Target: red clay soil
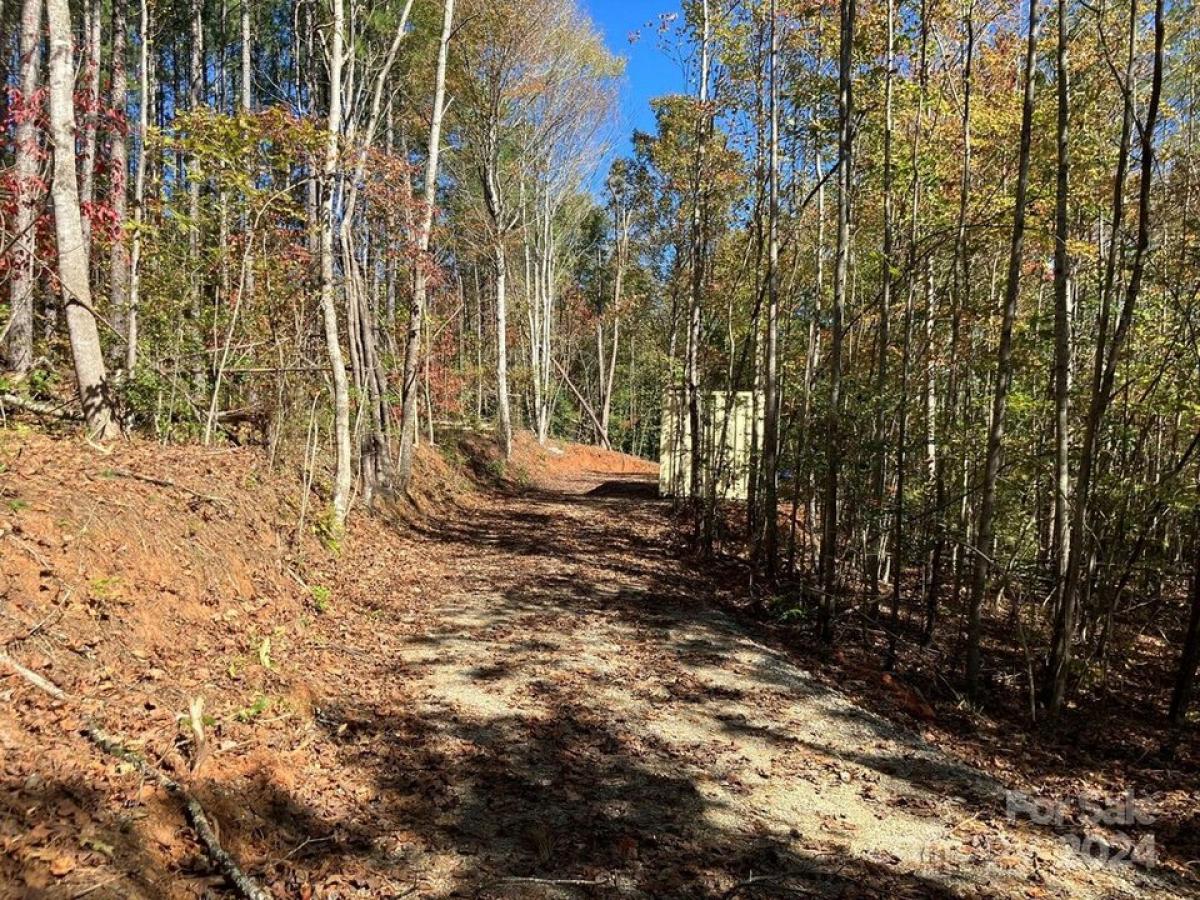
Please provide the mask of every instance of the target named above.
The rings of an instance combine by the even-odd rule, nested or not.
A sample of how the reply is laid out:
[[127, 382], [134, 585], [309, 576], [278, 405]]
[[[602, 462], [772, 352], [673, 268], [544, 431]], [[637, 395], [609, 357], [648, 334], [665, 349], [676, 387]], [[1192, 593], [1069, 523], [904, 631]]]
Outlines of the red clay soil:
[[514, 441], [514, 463], [537, 475], [539, 481], [557, 478], [589, 477], [596, 474], [611, 474], [616, 476], [657, 475], [658, 465], [646, 460], [594, 446], [552, 441], [548, 441], [546, 446], [539, 445], [532, 435], [523, 432], [516, 435]]
[[457, 443], [450, 456], [485, 486], [521, 490], [536, 482], [543, 485], [554, 480], [573, 481], [598, 475], [610, 474], [617, 477], [646, 478], [657, 475], [658, 465], [650, 461], [594, 446], [576, 444], [550, 439], [543, 447], [530, 432], [519, 432], [514, 435], [512, 453], [508, 461], [502, 464], [500, 450], [490, 431], [464, 431], [456, 435]]
[[[409, 530], [356, 510], [341, 547], [325, 547], [317, 535], [321, 501], [314, 493], [301, 516], [302, 485], [295, 476], [270, 471], [260, 450], [179, 448], [132, 440], [105, 454], [82, 442], [11, 429], [0, 431], [0, 645], [10, 658], [60, 687], [72, 699], [61, 703], [39, 692], [0, 663], [0, 897], [191, 897], [223, 886], [184, 821], [177, 801], [82, 736], [86, 725], [96, 724], [184, 783], [219, 823], [226, 848], [283, 896], [309, 896], [308, 880], [290, 874], [302, 848], [288, 844], [292, 811], [281, 804], [323, 737], [318, 700], [328, 684], [360, 681], [363, 660], [345, 654], [347, 632], [373, 632], [382, 611], [416, 610], [445, 574], [446, 563]], [[438, 453], [422, 448], [414, 481], [422, 490], [394, 509], [409, 525], [444, 513], [468, 517], [479, 498]], [[557, 444], [546, 450], [522, 434], [516, 447], [516, 465], [558, 473], [654, 471], [654, 465], [607, 451]], [[202, 698], [206, 750], [197, 772], [188, 714], [192, 698]]]

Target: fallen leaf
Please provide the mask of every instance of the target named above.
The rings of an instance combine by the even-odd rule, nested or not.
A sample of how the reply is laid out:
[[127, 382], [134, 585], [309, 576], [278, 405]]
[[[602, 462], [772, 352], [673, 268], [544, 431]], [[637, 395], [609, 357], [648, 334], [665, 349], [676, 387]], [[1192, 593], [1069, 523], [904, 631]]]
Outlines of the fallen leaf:
[[62, 877], [68, 874], [76, 868], [76, 862], [73, 857], [66, 855], [59, 855], [52, 860], [50, 864], [50, 873], [56, 877]]

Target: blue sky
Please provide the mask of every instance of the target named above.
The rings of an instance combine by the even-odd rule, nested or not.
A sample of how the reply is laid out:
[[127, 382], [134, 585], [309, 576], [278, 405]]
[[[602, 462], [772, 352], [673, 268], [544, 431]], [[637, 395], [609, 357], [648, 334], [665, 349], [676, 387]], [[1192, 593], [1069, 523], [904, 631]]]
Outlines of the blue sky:
[[[621, 97], [620, 137], [616, 151], [623, 156], [630, 151], [629, 139], [634, 129], [653, 131], [654, 120], [649, 104], [650, 99], [661, 94], [681, 91], [683, 87], [683, 77], [677, 62], [659, 47], [658, 27], [660, 14], [679, 12], [678, 0], [582, 0], [583, 5], [604, 35], [609, 49], [627, 60], [626, 75]], [[631, 43], [630, 33], [637, 33], [639, 38]]]

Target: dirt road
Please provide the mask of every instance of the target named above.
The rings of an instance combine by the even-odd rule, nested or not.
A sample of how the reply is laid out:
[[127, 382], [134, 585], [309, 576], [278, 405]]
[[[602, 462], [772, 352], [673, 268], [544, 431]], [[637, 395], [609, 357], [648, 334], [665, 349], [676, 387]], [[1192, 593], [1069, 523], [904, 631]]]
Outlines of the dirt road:
[[635, 478], [597, 488], [596, 478], [543, 485], [519, 497], [484, 501], [469, 520], [429, 528], [421, 539], [428, 554], [449, 560], [443, 577], [406, 610], [380, 603], [375, 632], [348, 629], [343, 639], [319, 650], [372, 664], [348, 666], [345, 682], [328, 686], [317, 711], [330, 745], [298, 785], [286, 821], [299, 850], [291, 862], [312, 875], [363, 869], [414, 896], [1111, 896], [1171, 894], [1139, 869], [1089, 866], [1043, 827], [1006, 822], [1004, 786], [937, 753], [914, 732], [860, 709], [719, 612], [707, 585], [669, 551], [664, 509]]

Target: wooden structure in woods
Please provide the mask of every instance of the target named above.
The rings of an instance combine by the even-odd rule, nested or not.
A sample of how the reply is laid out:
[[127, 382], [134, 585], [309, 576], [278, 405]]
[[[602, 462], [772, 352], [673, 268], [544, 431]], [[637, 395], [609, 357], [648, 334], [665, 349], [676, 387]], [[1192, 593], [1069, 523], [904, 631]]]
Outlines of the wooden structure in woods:
[[[704, 463], [701, 478], [702, 489], [706, 493], [713, 482], [717, 499], [746, 500], [749, 492], [752, 449], [761, 448], [763, 431], [763, 409], [761, 401], [750, 391], [703, 393], [700, 398], [701, 452]], [[690, 421], [686, 393], [677, 387], [664, 394], [661, 416], [659, 490], [661, 496], [688, 497], [691, 492], [692, 446]]]

